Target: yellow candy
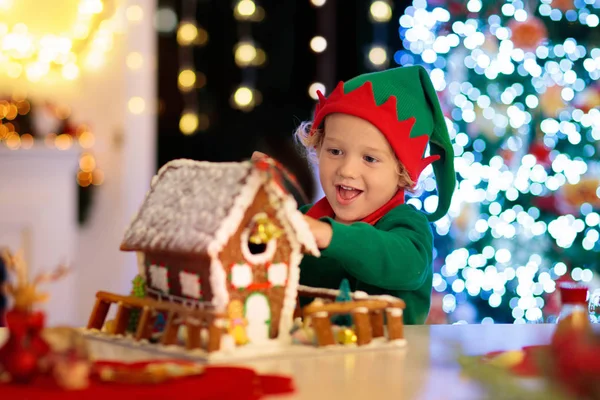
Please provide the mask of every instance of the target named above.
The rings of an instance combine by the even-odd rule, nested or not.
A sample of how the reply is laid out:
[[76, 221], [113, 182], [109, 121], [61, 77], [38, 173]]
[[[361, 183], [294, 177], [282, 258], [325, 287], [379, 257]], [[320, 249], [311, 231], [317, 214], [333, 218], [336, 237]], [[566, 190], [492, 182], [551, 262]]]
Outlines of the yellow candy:
[[357, 339], [356, 335], [353, 330], [348, 328], [345, 328], [338, 331], [337, 335], [337, 339], [338, 343], [346, 345], [352, 344], [356, 344]]
[[519, 364], [524, 360], [525, 354], [523, 351], [517, 350], [507, 351], [500, 354], [489, 361], [489, 364], [499, 367], [504, 368], [510, 368]]
[[109, 320], [104, 324], [103, 331], [104, 331], [110, 334], [112, 334], [115, 332], [116, 324], [115, 320]]

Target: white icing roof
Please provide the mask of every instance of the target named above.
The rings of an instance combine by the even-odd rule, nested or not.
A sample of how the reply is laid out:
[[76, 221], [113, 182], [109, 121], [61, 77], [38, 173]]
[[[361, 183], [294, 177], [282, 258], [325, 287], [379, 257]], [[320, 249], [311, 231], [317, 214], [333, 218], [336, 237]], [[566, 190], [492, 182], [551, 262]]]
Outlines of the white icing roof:
[[[220, 247], [236, 230], [237, 226], [224, 228], [223, 224], [231, 224], [230, 214], [241, 206], [245, 209], [251, 204], [253, 198], [241, 199], [251, 193], [255, 193], [259, 186], [267, 182], [267, 173], [260, 173], [262, 179], [256, 179], [258, 170], [254, 169], [251, 162], [241, 162], [217, 163], [187, 160], [174, 160], [164, 165], [153, 179], [150, 190], [147, 194], [143, 204], [126, 231], [121, 247], [124, 250], [188, 253], [200, 254], [205, 253], [216, 244]], [[299, 241], [311, 250], [315, 247], [312, 234], [307, 235], [303, 226], [298, 228], [294, 221], [290, 221], [294, 226]], [[290, 199], [295, 202], [290, 194], [284, 194]], [[221, 237], [226, 230], [227, 237]]]

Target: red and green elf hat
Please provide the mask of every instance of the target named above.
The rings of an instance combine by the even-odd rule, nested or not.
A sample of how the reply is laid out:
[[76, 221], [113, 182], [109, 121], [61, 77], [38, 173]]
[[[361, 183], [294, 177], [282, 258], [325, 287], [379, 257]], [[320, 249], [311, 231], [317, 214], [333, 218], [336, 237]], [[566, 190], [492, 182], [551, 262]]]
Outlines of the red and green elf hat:
[[[340, 82], [334, 91], [326, 98], [318, 91], [319, 103], [316, 108], [313, 123], [314, 128], [320, 127], [327, 115], [334, 113], [343, 113], [353, 115], [368, 121], [379, 129], [385, 136], [399, 160], [404, 165], [412, 179], [416, 182], [424, 168], [433, 163], [433, 168], [437, 183], [439, 202], [436, 210], [427, 216], [430, 221], [436, 221], [445, 215], [449, 208], [456, 181], [454, 166], [454, 152], [439, 101], [429, 76], [422, 66], [408, 66], [360, 75], [344, 83]], [[431, 156], [424, 158], [424, 154], [429, 141]]]

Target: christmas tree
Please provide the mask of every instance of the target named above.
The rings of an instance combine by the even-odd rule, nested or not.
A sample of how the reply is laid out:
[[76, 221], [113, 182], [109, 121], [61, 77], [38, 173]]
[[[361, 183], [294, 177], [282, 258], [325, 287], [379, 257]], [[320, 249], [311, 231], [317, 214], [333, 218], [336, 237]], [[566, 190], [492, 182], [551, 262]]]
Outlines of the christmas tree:
[[[444, 108], [454, 145], [458, 184], [449, 215], [435, 224], [434, 305], [438, 299], [450, 322], [513, 322], [518, 323], [548, 321], [557, 311], [555, 292], [556, 280], [567, 279], [585, 282], [593, 288], [598, 286], [600, 202], [600, 166], [597, 142], [600, 138], [600, 53], [600, 0], [489, 1], [485, 0], [453, 1], [415, 0], [400, 19], [399, 32], [405, 49], [395, 52], [394, 59], [398, 65], [422, 64], [428, 69]], [[427, 211], [434, 209], [437, 199], [433, 192], [435, 184], [429, 168], [422, 180], [423, 193], [408, 202]]]
[[[348, 302], [352, 300], [349, 282], [347, 279], [343, 279], [340, 285], [339, 289], [339, 293], [335, 300], [337, 302]], [[352, 317], [348, 314], [343, 314], [331, 317], [332, 322], [334, 325], [350, 327], [353, 325]]]
[[[144, 278], [140, 275], [136, 275], [132, 282], [131, 296], [140, 298], [144, 298], [146, 295], [146, 284]], [[132, 333], [136, 332], [140, 317], [141, 317], [141, 310], [137, 309], [133, 309], [131, 313], [129, 318], [128, 327], [127, 331]]]

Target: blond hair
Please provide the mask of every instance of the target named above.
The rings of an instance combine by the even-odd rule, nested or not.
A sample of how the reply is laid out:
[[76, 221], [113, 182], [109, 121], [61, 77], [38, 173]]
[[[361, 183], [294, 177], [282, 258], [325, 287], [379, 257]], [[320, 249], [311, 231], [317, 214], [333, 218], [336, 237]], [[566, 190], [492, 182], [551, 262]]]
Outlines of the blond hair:
[[[324, 140], [325, 134], [325, 130], [321, 128], [313, 129], [312, 121], [301, 122], [294, 134], [296, 140], [302, 147], [304, 154], [309, 161], [316, 165], [318, 164], [318, 152]], [[417, 182], [413, 181], [404, 165], [403, 165], [394, 154], [396, 161], [396, 172], [398, 173], [400, 182], [399, 186], [411, 193], [415, 192], [417, 188]]]

